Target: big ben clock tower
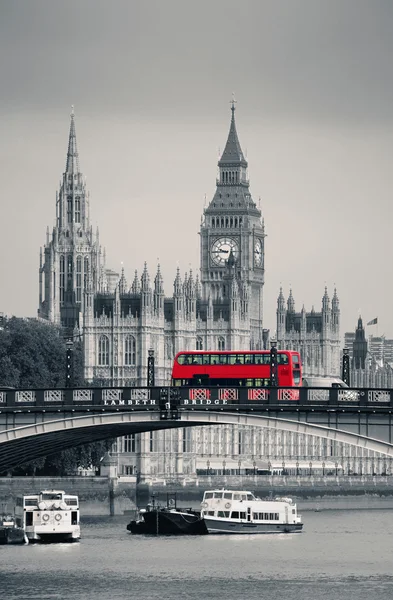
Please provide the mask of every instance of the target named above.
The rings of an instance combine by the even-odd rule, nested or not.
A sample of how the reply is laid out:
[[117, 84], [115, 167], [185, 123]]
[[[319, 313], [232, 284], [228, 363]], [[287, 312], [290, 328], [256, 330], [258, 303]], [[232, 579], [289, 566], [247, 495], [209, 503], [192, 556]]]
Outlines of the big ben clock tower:
[[262, 348], [263, 306], [264, 262], [264, 242], [265, 234], [261, 211], [257, 207], [251, 196], [247, 170], [248, 165], [241, 148], [236, 130], [235, 117], [235, 99], [230, 104], [232, 114], [229, 133], [225, 148], [218, 163], [219, 173], [215, 195], [205, 210], [200, 232], [201, 238], [201, 280], [204, 299], [210, 297], [214, 300], [225, 299], [228, 292], [228, 265], [229, 263], [240, 286], [248, 288], [250, 327], [250, 349]]

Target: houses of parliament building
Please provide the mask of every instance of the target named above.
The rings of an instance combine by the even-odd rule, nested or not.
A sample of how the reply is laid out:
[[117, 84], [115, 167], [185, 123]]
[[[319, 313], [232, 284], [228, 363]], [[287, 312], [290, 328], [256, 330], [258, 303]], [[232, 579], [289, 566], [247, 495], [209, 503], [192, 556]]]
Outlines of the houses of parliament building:
[[[65, 169], [56, 198], [56, 224], [51, 233], [47, 229], [46, 243], [40, 257], [38, 314], [40, 318], [79, 332], [83, 339], [85, 378], [107, 386], [143, 386], [147, 384], [147, 359], [149, 350], [154, 349], [156, 385], [169, 385], [174, 355], [181, 350], [263, 349], [269, 346], [269, 332], [263, 324], [263, 306], [265, 242], [265, 226], [261, 211], [253, 199], [250, 191], [247, 161], [240, 146], [235, 121], [235, 103], [232, 102], [229, 132], [224, 150], [218, 163], [219, 172], [214, 195], [203, 213], [200, 228], [200, 269], [183, 274], [177, 268], [169, 296], [158, 266], [153, 274], [145, 263], [140, 275], [136, 271], [132, 281], [127, 281], [123, 270], [119, 275], [108, 268], [97, 228], [94, 233], [90, 219], [90, 200], [80, 168], [76, 137], [75, 117], [72, 112]], [[267, 455], [279, 457], [293, 453], [294, 440], [283, 432], [270, 439], [262, 428], [241, 428], [232, 426], [170, 430], [129, 436], [116, 440], [120, 474], [138, 473], [144, 478], [182, 474], [192, 476], [214, 459], [218, 466], [225, 459], [227, 470], [245, 468], [257, 459], [262, 464]], [[279, 348], [301, 351], [305, 373], [321, 375], [339, 374], [339, 345], [340, 311], [336, 290], [331, 301], [325, 288], [320, 312], [302, 310], [296, 313], [292, 290], [286, 302], [281, 289], [277, 300], [277, 343]], [[295, 442], [300, 447], [309, 444], [309, 440], [300, 439]]]

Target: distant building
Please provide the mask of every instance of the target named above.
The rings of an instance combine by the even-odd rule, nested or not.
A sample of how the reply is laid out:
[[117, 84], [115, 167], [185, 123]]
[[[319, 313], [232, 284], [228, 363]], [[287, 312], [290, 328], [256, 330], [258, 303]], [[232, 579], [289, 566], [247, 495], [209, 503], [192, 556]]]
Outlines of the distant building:
[[301, 354], [303, 366], [303, 375], [308, 376], [338, 376], [340, 372], [340, 313], [338, 296], [335, 288], [331, 304], [326, 287], [322, 300], [322, 307], [320, 312], [315, 312], [314, 307], [310, 312], [306, 312], [305, 307], [299, 312], [295, 312], [295, 302], [291, 290], [286, 304], [282, 289], [281, 288], [277, 303], [277, 344], [280, 349], [296, 350]]
[[361, 316], [359, 317], [356, 332], [345, 332], [345, 344], [349, 351], [351, 359], [350, 384], [354, 387], [379, 388], [393, 388], [393, 340], [389, 340], [382, 336], [371, 336], [367, 339]]

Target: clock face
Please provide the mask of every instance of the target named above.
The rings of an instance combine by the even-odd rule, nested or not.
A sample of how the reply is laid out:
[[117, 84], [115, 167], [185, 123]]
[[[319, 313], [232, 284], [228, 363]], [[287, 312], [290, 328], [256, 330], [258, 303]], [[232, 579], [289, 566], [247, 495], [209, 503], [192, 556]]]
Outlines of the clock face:
[[225, 237], [216, 239], [212, 245], [211, 250], [211, 259], [216, 265], [223, 266], [228, 259], [231, 251], [236, 259], [238, 258], [239, 250], [237, 242], [231, 238]]
[[261, 240], [257, 239], [254, 244], [254, 265], [258, 267], [262, 265], [262, 245]]

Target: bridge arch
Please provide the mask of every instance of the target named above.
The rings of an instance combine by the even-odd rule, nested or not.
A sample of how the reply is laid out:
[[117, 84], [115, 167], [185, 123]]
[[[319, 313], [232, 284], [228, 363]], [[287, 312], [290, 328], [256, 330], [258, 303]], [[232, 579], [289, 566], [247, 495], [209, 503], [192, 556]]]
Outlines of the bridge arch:
[[214, 425], [244, 425], [261, 427], [272, 430], [288, 431], [298, 434], [310, 435], [353, 446], [365, 451], [377, 453], [386, 457], [393, 458], [393, 444], [338, 429], [333, 429], [320, 425], [291, 420], [258, 415], [205, 411], [180, 412], [178, 420], [161, 420], [158, 412], [128, 412], [104, 413], [50, 420], [1, 431], [0, 436], [0, 472], [26, 462], [70, 447], [101, 440], [119, 437], [133, 433], [173, 428]]

